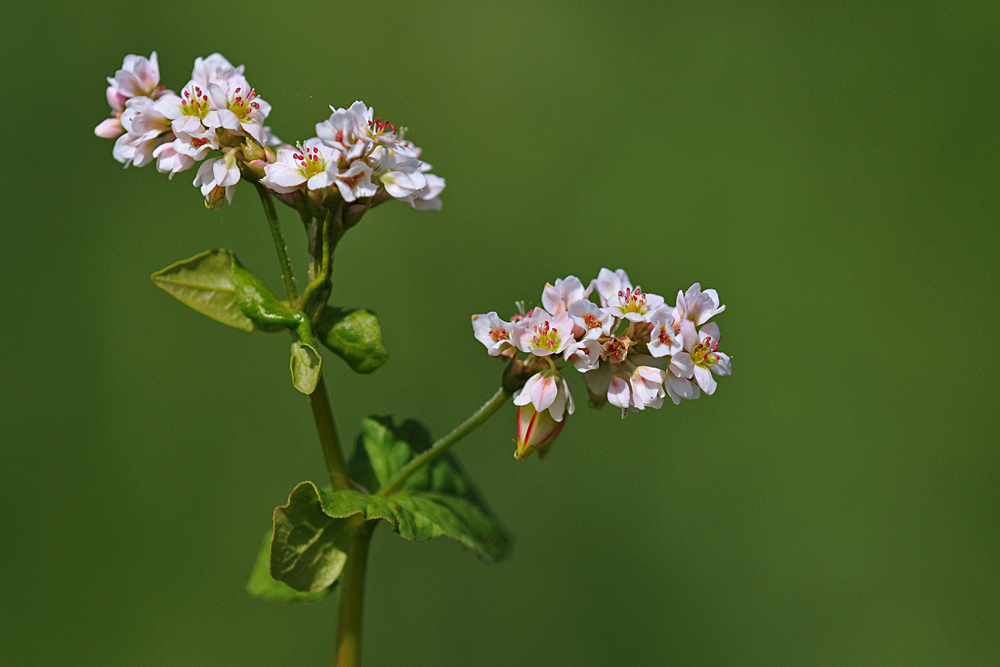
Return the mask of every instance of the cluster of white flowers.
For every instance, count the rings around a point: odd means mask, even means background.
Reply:
[[[155,160],[159,171],[172,176],[201,162],[193,185],[199,186],[210,208],[220,204],[223,198],[231,202],[235,187],[245,170],[259,177],[260,182],[289,201],[287,196],[300,191],[323,200],[328,194],[343,201],[399,199],[418,209],[440,209],[445,180],[430,173],[431,166],[419,159],[422,150],[403,138],[405,129],[373,117],[373,111],[358,101],[348,109],[335,109],[328,120],[316,125],[317,137],[293,146],[282,144],[263,123],[272,109],[246,81],[243,66],[235,67],[219,53],[196,59],[191,79],[178,95],[160,85],[156,52],[148,58],[129,54],[114,77],[108,77],[107,97],[113,114],[94,129],[97,136],[116,139],[113,156],[127,166],[143,166]]]
[[[715,290],[702,290],[698,283],[678,293],[675,307],[666,305],[664,298],[633,286],[625,271],[603,269],[587,287],[574,275],[546,285],[541,297],[542,305],[504,321],[494,312],[472,316],[473,332],[493,356],[512,358],[526,352],[526,366],[540,369],[528,379],[513,401],[528,412],[518,416],[519,436],[517,458],[523,458],[538,446],[544,450],[561,428],[565,415],[574,413],[575,404],[568,384],[556,362],[560,358],[571,363],[582,375],[595,406],[606,401],[620,408],[623,416],[649,408],[660,408],[668,395],[675,404],[715,392],[717,385],[714,375],[731,375],[731,358],[718,350],[720,335],[717,324],[708,320],[725,309]],[[600,305],[589,298],[596,291]]]

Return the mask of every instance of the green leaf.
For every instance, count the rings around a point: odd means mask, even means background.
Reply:
[[[289,498],[288,505],[279,507],[274,512],[273,539],[270,546],[269,567],[271,576],[296,591],[308,593],[318,593],[330,587],[339,576],[346,561],[346,520],[331,517],[323,511],[318,489],[310,482],[304,482],[295,487]]]
[[[297,340],[292,345],[290,367],[294,386],[301,392],[307,394],[313,393],[318,383],[321,372],[322,360],[318,352],[312,346]]]
[[[237,301],[236,290],[232,280],[232,271],[235,260],[233,253],[223,249],[214,249],[174,264],[152,275],[153,282],[179,300],[195,310],[224,324],[247,331],[254,331],[254,324],[243,312]]]
[[[237,304],[243,313],[265,331],[276,331],[286,328],[296,328],[305,321],[305,315],[278,300],[262,281],[244,267],[233,256],[233,265],[231,269],[231,279],[235,289]]]
[[[270,572],[270,554],[273,531],[268,531],[264,538],[263,544],[256,558],[247,587],[247,592],[251,595],[272,602],[284,603],[319,600],[329,595],[333,590],[332,585],[317,592],[300,592],[286,584],[273,578]]]
[[[344,309],[325,306],[317,323],[317,334],[322,343],[346,361],[354,371],[362,374],[371,373],[385,363],[389,355],[383,346],[381,331],[376,316],[367,310],[359,309]]]
[[[350,491],[336,493],[324,491],[324,511],[331,516],[342,517],[361,512],[369,519],[382,518],[390,521],[403,538],[423,541],[442,535],[455,539],[489,561],[499,561],[505,556],[509,546],[509,538],[453,455],[444,454],[428,465],[416,470],[398,490],[387,497]],[[431,445],[430,433],[419,421],[408,420],[397,427],[390,417],[369,417],[362,421],[362,432],[350,464],[351,477],[367,488],[374,489],[383,486],[408,462]]]

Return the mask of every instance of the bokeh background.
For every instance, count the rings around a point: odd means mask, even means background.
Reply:
[[[506,409],[456,450],[516,539],[511,559],[490,567],[446,539],[418,546],[380,528],[370,564],[365,643],[366,665],[1000,665],[1000,539],[997,378],[1000,5],[994,2],[930,3],[328,3],[54,3],[5,3],[0,33],[3,114],[2,297],[0,656],[4,665],[318,665],[331,661],[335,603],[275,606],[247,597],[243,587],[272,511],[299,481],[325,476],[307,403],[288,382],[287,337],[244,334],[201,317],[153,286],[149,273],[211,247],[226,247],[280,289],[268,231],[253,192],[243,184],[232,206],[207,212],[187,172],[170,182],[152,167],[123,171],[91,129],[107,115],[103,83],[128,53],[159,52],[163,83],[180,90],[196,56],[223,51],[275,107],[269,122],[284,140],[307,139],[332,105],[362,99],[409,132],[448,184],[440,214],[386,204],[351,232],[336,254],[334,302],[378,311],[391,358],[380,372],[361,378],[329,355],[327,374],[343,439],[351,441],[366,413],[421,417],[440,436],[493,393],[501,367],[470,334],[469,315],[538,299],[545,280],[623,267],[646,289],[669,297],[696,281],[718,289],[729,309],[718,318],[735,370],[713,397],[621,420],[613,410],[591,411],[577,381],[578,408],[547,461],[513,461],[514,410]],[[281,212],[299,262],[304,239],[295,214]]]

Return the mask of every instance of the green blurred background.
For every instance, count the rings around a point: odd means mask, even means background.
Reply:
[[[361,99],[409,131],[448,186],[440,214],[389,204],[368,216],[338,249],[333,302],[377,310],[392,358],[374,376],[355,376],[330,355],[327,374],[344,440],[369,412],[421,417],[440,436],[492,394],[501,368],[472,336],[469,315],[538,299],[545,280],[623,266],[642,287],[669,297],[695,281],[718,289],[729,309],[718,318],[735,370],[713,397],[620,420],[613,410],[591,411],[576,380],[577,410],[547,461],[513,461],[514,410],[508,408],[456,450],[516,539],[511,559],[489,567],[448,540],[413,545],[381,527],[370,564],[365,643],[366,665],[1000,665],[1000,468],[996,399],[1000,118],[1000,6],[995,3],[591,3],[53,3],[5,3],[0,45],[4,116],[2,423],[0,662],[6,665],[319,665],[331,662],[335,604],[273,606],[248,597],[243,587],[272,510],[301,479],[323,480],[324,470],[307,403],[289,382],[287,337],[251,335],[221,326],[183,307],[149,282],[149,273],[214,246],[228,247],[280,289],[268,231],[253,192],[243,183],[233,206],[207,212],[187,172],[170,182],[152,167],[123,171],[92,128],[107,115],[103,83],[128,53],[159,52],[163,84],[180,90],[196,56],[222,51],[275,107],[268,122],[284,140],[307,139],[329,108]],[[281,211],[299,265],[304,237],[293,212]]]

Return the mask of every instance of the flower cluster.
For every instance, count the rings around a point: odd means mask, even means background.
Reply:
[[[403,138],[405,130],[379,118],[361,101],[345,109],[334,109],[329,119],[316,125],[317,136],[292,146],[280,142],[264,124],[271,109],[244,77],[244,66],[235,67],[219,53],[196,59],[191,79],[178,95],[160,85],[156,52],[148,58],[129,54],[110,82],[106,93],[113,114],[94,129],[97,136],[116,139],[113,156],[127,166],[143,166],[156,159],[157,170],[172,176],[201,162],[194,180],[211,208],[231,199],[241,177],[260,182],[295,207],[307,197],[313,210],[330,208],[360,200],[368,206],[393,198],[403,201],[420,210],[438,209],[445,180],[429,172],[432,167],[419,159],[422,150]]]
[[[731,375],[730,356],[718,351],[720,336],[718,325],[708,320],[725,309],[715,290],[702,290],[698,282],[677,294],[676,306],[668,306],[662,297],[633,286],[625,271],[602,269],[596,279],[586,286],[574,275],[545,286],[541,297],[542,305],[525,312],[523,308],[507,322],[493,312],[472,316],[474,334],[493,356],[512,359],[522,353],[528,355],[521,363],[534,372],[515,396],[514,403],[519,406],[516,459],[524,458],[537,448],[543,456],[564,424],[565,416],[574,412],[575,403],[558,361],[570,362],[582,375],[594,406],[608,402],[620,408],[623,419],[628,413],[660,408],[667,396],[675,403],[715,392],[717,385],[714,375]],[[596,291],[597,303],[590,298]]]

